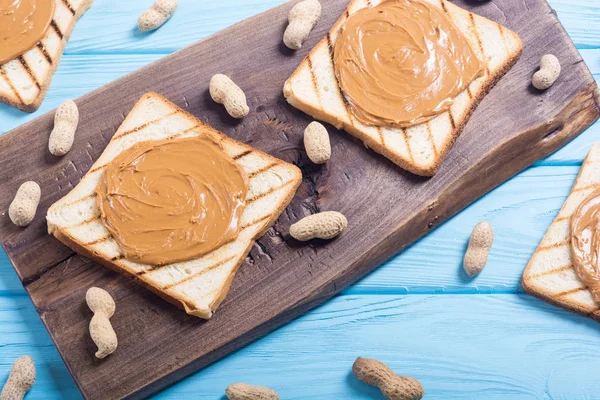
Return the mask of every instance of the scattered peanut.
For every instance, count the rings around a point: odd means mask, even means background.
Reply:
[[[352,369],[355,376],[364,383],[378,387],[387,400],[418,400],[422,398],[424,394],[424,390],[422,386],[416,379],[409,377],[397,375],[386,365],[379,361],[372,359],[358,357],[354,363]]]
[[[303,43],[306,39],[321,16],[321,3],[317,0],[305,0],[296,4],[289,12],[288,17],[289,24],[284,33],[283,42],[289,48],[295,50],[300,49]]]
[[[23,227],[28,225],[32,221],[35,216],[41,195],[41,190],[39,185],[33,181],[29,181],[22,184],[19,188],[14,199],[11,203],[8,211],[10,219],[15,225]]]
[[[34,362],[30,356],[21,356],[12,365],[8,379],[2,390],[0,396],[0,400],[22,400],[26,393],[30,390],[34,383],[36,378],[36,371]]]
[[[174,13],[177,7],[177,0],[156,0],[152,7],[144,12],[139,18],[138,25],[140,31],[144,32],[156,29],[165,23]]]
[[[479,222],[474,228],[471,234],[467,250],[464,259],[463,266],[466,273],[471,277],[473,277],[481,272],[481,270],[485,267],[490,249],[494,238],[493,230],[490,224],[486,222]]]
[[[226,388],[226,393],[227,397],[231,400],[279,400],[280,398],[276,391],[272,389],[265,387],[255,386],[243,383],[235,383]]]
[[[541,57],[540,68],[533,76],[532,81],[533,86],[539,90],[543,90],[547,89],[556,81],[560,74],[561,70],[561,66],[559,61],[557,57],[551,54],[547,54]]]
[[[289,232],[292,237],[300,241],[307,241],[315,238],[326,239],[330,239],[335,237],[341,233],[346,228],[348,223],[346,217],[341,213],[334,211],[328,211],[311,215],[304,218],[290,226]]]
[[[321,164],[327,162],[331,155],[331,147],[328,133],[325,127],[321,124],[319,122],[313,121],[307,127],[304,132],[304,144],[307,154],[311,161],[317,164]]]
[[[115,305],[114,301],[108,292],[100,288],[92,287],[86,292],[86,301],[88,306],[94,314],[90,322],[89,327],[91,337],[99,350],[95,353],[96,357],[101,359],[111,354],[116,350],[118,343],[117,337],[108,318],[112,317],[115,311]]]
[[[213,100],[218,103],[224,105],[229,115],[234,118],[241,118],[245,116],[249,113],[249,108],[246,102],[246,97],[242,89],[238,86],[228,77],[222,74],[216,74],[211,78],[209,88],[210,94]]]
[[[56,156],[63,156],[71,149],[78,123],[79,115],[77,105],[71,100],[67,100],[60,105],[55,112],[54,123],[54,127],[49,138],[49,149],[50,153]]]

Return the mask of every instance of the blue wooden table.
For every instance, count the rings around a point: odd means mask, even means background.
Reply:
[[[523,294],[519,280],[526,263],[567,196],[590,144],[600,140],[599,122],[566,147],[511,179],[339,296],[279,330],[158,394],[157,399],[221,399],[228,384],[238,381],[274,387],[284,399],[367,399],[382,398],[378,391],[362,384],[349,371],[356,356],[378,358],[398,372],[418,378],[425,388],[426,399],[600,399],[600,324],[561,310]],[[284,0],[229,0],[213,1],[179,0],[179,7],[172,20],[153,34],[141,34],[136,30],[137,17],[152,1],[98,0],[77,25],[46,98],[37,113],[28,114],[0,105],[0,134],[57,107],[64,100],[77,97],[236,22],[279,4]],[[27,354],[34,358],[39,376],[27,399],[77,398],[81,397],[3,251],[0,251],[0,382],[4,382],[14,358]],[[600,2],[596,0],[549,0],[596,78],[600,80]],[[475,280],[468,279],[460,266],[471,228],[482,219],[491,222],[497,234],[487,267]]]

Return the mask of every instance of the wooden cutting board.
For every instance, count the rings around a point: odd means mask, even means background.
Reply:
[[[0,208],[5,211],[22,181],[35,180],[42,186],[42,199],[35,221],[25,229],[14,226],[4,212],[0,218],[0,238],[7,253],[66,364],[86,399],[141,398],[199,369],[267,333],[327,299],[355,281],[512,175],[569,142],[600,115],[597,86],[574,46],[545,0],[494,0],[483,3],[461,0],[455,3],[518,31],[526,47],[520,60],[483,101],[434,178],[428,179],[413,176],[368,149],[349,135],[330,127],[333,157],[324,167],[311,164],[303,151],[302,132],[311,119],[288,105],[282,95],[283,82],[340,15],[347,0],[322,0],[323,16],[303,48],[295,53],[285,48],[281,41],[290,2],[227,29],[78,99],[81,118],[73,150],[62,159],[49,155],[46,142],[54,120],[50,113],[0,137]],[[77,255],[47,234],[45,216],[48,206],[72,189],[98,156],[139,97],[147,91],[156,91],[228,135],[300,166],[305,177],[295,199],[271,230],[256,244],[235,279],[227,299],[208,323],[190,316],[123,277]],[[97,360],[87,327],[91,314],[84,301],[85,291],[92,285],[106,288],[116,299],[117,311],[111,320],[119,337],[118,351],[105,360]],[[347,231],[334,241],[298,244],[287,237],[288,226],[301,217],[320,210],[341,210],[351,223]],[[208,95],[208,80],[217,72],[229,74],[247,92],[251,113],[241,121],[232,120]],[[543,93],[530,87],[530,79],[544,53],[553,53],[562,61],[563,71],[555,86]]]

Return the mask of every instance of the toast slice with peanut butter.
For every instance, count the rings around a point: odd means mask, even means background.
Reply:
[[[401,167],[413,173],[424,176],[433,176],[452,145],[463,129],[478,104],[499,79],[513,66],[520,56],[523,46],[518,34],[497,23],[472,13],[444,0],[420,0],[442,12],[461,33],[484,66],[483,74],[475,79],[458,94],[448,110],[422,123],[418,120],[409,126],[402,125],[367,123],[352,109],[354,105],[342,91],[334,63],[336,43],[345,22],[361,10],[381,5],[382,0],[351,0],[345,11],[323,39],[314,47],[284,85],[284,95],[290,104],[315,118],[329,123],[346,131],[364,142],[366,146],[385,156]],[[390,56],[389,49],[383,48],[379,55]],[[428,96],[422,96],[423,102],[427,100]]]
[[[163,298],[184,309],[189,314],[208,320],[225,297],[236,272],[245,259],[255,241],[269,229],[292,199],[302,179],[300,170],[295,166],[227,137],[186,112],[156,93],[147,93],[137,103],[117,131],[100,157],[72,191],[52,205],[48,210],[47,219],[49,233],[80,254],[134,279]],[[162,142],[195,137],[206,138],[220,145],[225,153],[243,170],[247,178],[247,188],[244,211],[239,219],[239,232],[235,238],[206,254],[190,260],[161,265],[149,265],[131,261],[126,258],[123,251],[102,220],[96,192],[108,164],[120,155],[137,144],[152,141]]]
[[[78,20],[92,5],[93,0],[55,0],[54,13],[49,27],[42,38],[29,50],[17,57],[0,65],[0,102],[5,103],[26,112],[33,112],[37,110],[42,102],[50,85],[53,76],[59,64],[67,42]]]
[[[594,319],[600,321],[600,309],[587,286],[583,283],[574,269],[571,250],[571,218],[583,201],[600,188],[600,143],[596,143],[590,150],[582,166],[569,195],[560,211],[535,251],[524,272],[522,279],[522,286],[526,292],[547,302]]]

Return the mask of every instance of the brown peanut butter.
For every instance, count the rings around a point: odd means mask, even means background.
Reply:
[[[571,217],[571,251],[572,263],[576,273],[583,283],[587,286],[591,293],[595,302],[600,303],[600,191],[595,191],[582,202]]]
[[[24,53],[37,44],[44,36],[51,23],[54,14],[55,6],[55,0],[0,0],[0,64],[6,63]]]
[[[139,143],[124,151],[108,164],[96,191],[98,204],[103,222],[119,245],[127,259],[144,264],[158,265],[190,260],[204,255],[236,238],[240,229],[240,221],[245,205],[248,177],[238,164],[224,152],[220,144],[206,137],[195,137],[182,139],[149,141]]]
[[[349,104],[351,111],[358,120],[368,125],[406,127],[425,122],[446,111],[451,107],[456,96],[466,89],[473,80],[482,75],[484,66],[462,33],[439,7],[417,0],[386,0],[374,7],[362,9],[353,14],[345,21],[334,44],[334,71],[343,95]]]

